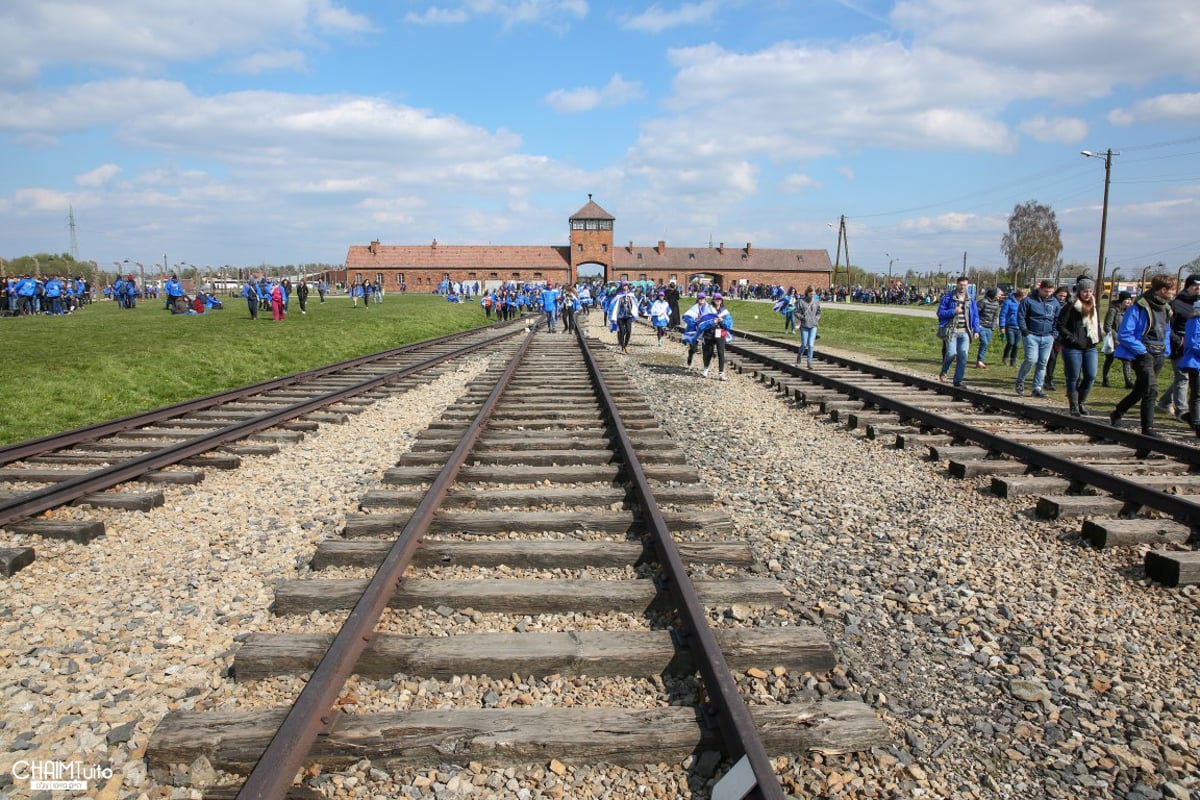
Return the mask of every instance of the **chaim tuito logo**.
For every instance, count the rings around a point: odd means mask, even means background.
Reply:
[[[112,768],[76,761],[67,762],[54,760],[33,761],[23,760],[13,763],[12,774],[15,781],[28,781],[30,791],[70,791],[87,790],[89,781],[106,781],[113,776]]]

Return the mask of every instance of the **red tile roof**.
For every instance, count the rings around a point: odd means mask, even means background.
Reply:
[[[485,270],[543,268],[548,269],[566,269],[570,262],[569,248],[565,246],[446,245],[435,242],[430,245],[353,245],[349,249],[345,264],[348,269],[398,268],[455,269],[467,268]]]

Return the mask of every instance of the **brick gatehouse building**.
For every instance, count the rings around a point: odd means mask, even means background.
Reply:
[[[744,284],[762,284],[795,287],[800,292],[809,284],[820,290],[830,287],[833,268],[827,250],[753,248],[750,242],[743,247],[669,247],[661,240],[654,246],[614,245],[614,217],[592,200],[590,193],[588,202],[569,218],[570,245],[495,246],[491,245],[447,245],[434,240],[428,245],[385,245],[376,240],[367,245],[350,245],[344,271],[331,277],[334,281],[351,282],[369,281],[382,285],[385,291],[432,292],[444,280],[478,283],[488,289],[505,282],[526,283],[564,283],[587,279],[616,280],[647,280],[662,284],[673,280],[682,286],[713,283],[728,288]]]

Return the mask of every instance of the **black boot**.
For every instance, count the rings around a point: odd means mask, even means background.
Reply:
[[[1080,416],[1081,414],[1078,395],[1074,393],[1069,393],[1068,395],[1070,415],[1076,417]]]
[[[1091,411],[1085,407],[1085,402],[1090,392],[1090,388],[1088,391],[1079,393],[1078,398],[1078,411],[1080,416],[1089,416]]]

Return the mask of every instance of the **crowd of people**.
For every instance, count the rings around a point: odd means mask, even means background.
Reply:
[[[1160,273],[1152,278],[1148,288],[1136,297],[1123,291],[1113,298],[1103,316],[1093,279],[1083,274],[1070,287],[1042,279],[1034,290],[1015,289],[1009,297],[999,288],[988,288],[981,297],[972,297],[965,275],[942,296],[937,312],[939,337],[943,342],[943,357],[938,379],[962,386],[972,344],[976,346],[975,368],[986,369],[992,338],[998,331],[1003,338],[1002,364],[1018,367],[1012,390],[1023,397],[1027,381],[1031,381],[1031,396],[1046,399],[1056,388],[1054,379],[1058,360],[1063,362],[1064,387],[1070,415],[1090,416],[1086,403],[1099,375],[1102,386],[1109,386],[1112,363],[1120,361],[1126,393],[1109,416],[1110,424],[1121,427],[1125,416],[1137,405],[1141,433],[1156,438],[1155,413],[1170,413],[1200,435],[1200,305],[1200,275],[1190,275],[1179,290],[1176,277]],[[1172,382],[1160,396],[1157,379],[1169,359],[1172,366]]]
[[[76,277],[53,275],[43,277],[26,275],[8,276],[0,281],[0,309],[6,316],[29,316],[39,314],[62,316],[72,313],[93,300],[93,293],[90,284],[81,276]]]

